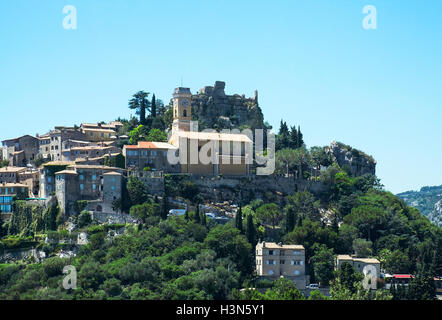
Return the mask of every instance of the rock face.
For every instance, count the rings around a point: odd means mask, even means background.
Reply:
[[[440,227],[442,227],[442,200],[440,200],[435,204],[434,209],[428,216],[428,219]]]
[[[440,186],[429,186],[423,187],[418,191],[408,191],[397,194],[397,196],[404,200],[408,205],[416,208],[433,223],[439,226],[442,226],[442,185]]]
[[[192,111],[193,119],[199,121],[199,129],[211,128],[216,129],[230,129],[244,127],[249,127],[253,129],[258,128],[263,128],[263,115],[258,103],[258,93],[255,92],[255,98],[246,98],[245,95],[225,95],[225,82],[217,81],[214,86],[206,86],[201,89],[198,94],[192,96]]]
[[[362,152],[347,145],[343,144],[339,142],[333,141],[329,147],[329,151],[334,159],[339,165],[342,168],[346,166],[351,170],[352,176],[360,176],[366,174],[375,174],[376,165],[376,161],[370,156]]]

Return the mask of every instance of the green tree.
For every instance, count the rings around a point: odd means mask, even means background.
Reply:
[[[353,242],[353,249],[356,256],[357,257],[362,258],[366,258],[372,255],[372,242],[364,239],[360,239],[355,239]]]
[[[161,214],[161,218],[164,220],[166,220],[168,215],[169,210],[168,195],[167,197],[166,193],[163,193],[162,199]]]
[[[151,104],[151,116],[155,118],[156,116],[157,118],[157,110],[155,94],[153,94]],[[157,141],[155,140],[150,140],[153,141]]]
[[[254,247],[256,246],[257,241],[256,236],[257,234],[254,223],[253,222],[253,218],[251,214],[248,214],[246,218],[246,237],[251,245]]]
[[[79,228],[81,228],[88,225],[92,222],[92,217],[89,211],[83,210],[79,215],[77,219],[77,224]]]
[[[154,128],[150,130],[149,133],[146,138],[147,141],[166,142],[167,140],[167,134],[159,129],[155,128]]]
[[[280,278],[274,282],[272,288],[267,290],[264,296],[265,300],[303,300],[305,299],[301,292],[297,289],[292,281],[288,279],[284,278]]]
[[[333,249],[328,249],[325,245],[321,245],[316,248],[315,253],[311,260],[313,267],[315,278],[320,284],[322,286],[327,286],[333,278],[334,274],[334,258]]]
[[[235,217],[235,224],[236,228],[241,232],[239,233],[243,233],[242,209],[242,206],[240,205],[237,213]]]
[[[271,204],[265,204],[260,207],[256,210],[256,214],[259,219],[264,223],[267,224],[271,224],[272,228],[275,229],[276,225],[280,222],[283,216],[283,215],[277,204],[273,203],[269,203]]]
[[[128,181],[127,185],[127,189],[131,204],[134,205],[141,204],[147,201],[147,189],[144,183],[138,178],[131,176]]]
[[[140,118],[140,122],[142,125],[146,125],[146,111],[150,111],[150,103],[148,99],[149,92],[140,91],[133,95],[133,96],[131,100],[129,100],[129,108],[131,109],[135,109]]]

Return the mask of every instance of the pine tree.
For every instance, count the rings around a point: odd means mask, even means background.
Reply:
[[[239,206],[239,209],[235,217],[235,225],[238,230],[242,233],[243,233],[243,229],[242,208],[243,207]]]

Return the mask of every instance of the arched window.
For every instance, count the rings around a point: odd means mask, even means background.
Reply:
[[[187,117],[187,111],[185,108],[183,111],[183,117]]]

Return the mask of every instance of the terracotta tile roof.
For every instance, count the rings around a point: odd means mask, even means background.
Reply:
[[[178,148],[168,143],[162,142],[141,141],[140,142],[139,140],[138,145],[125,145],[125,148],[128,149],[176,149]]]

